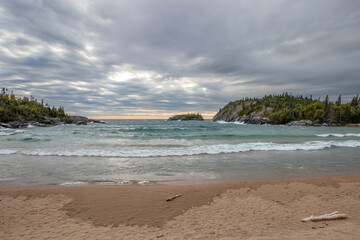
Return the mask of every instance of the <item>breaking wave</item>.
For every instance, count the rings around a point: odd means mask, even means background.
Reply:
[[[336,133],[329,133],[327,134],[318,134],[315,136],[322,137],[360,137],[360,133],[356,134],[357,133],[348,133],[344,134]]]
[[[19,133],[23,133],[25,131],[23,130],[14,130],[16,131],[5,129],[3,132],[3,129],[0,129],[0,136],[7,136],[14,135]]]
[[[242,125],[246,125],[246,123],[244,122],[234,121],[236,122],[229,122],[223,121],[219,120],[221,121],[216,121],[216,123],[223,124],[231,124]]]
[[[287,151],[306,150],[304,151],[313,150],[321,150],[334,147],[350,147],[348,148],[360,147],[360,141],[354,140],[348,140],[346,141],[311,141],[293,144],[289,143],[256,142],[236,144],[227,144],[205,145],[186,147],[163,148],[145,149],[123,150],[125,151],[117,150],[84,149],[76,150],[47,150],[43,149],[33,150],[10,150],[4,149],[0,150],[0,154],[14,154],[14,153],[26,155],[43,156],[76,156],[80,157],[84,156],[91,157],[148,157],[171,156],[183,156],[205,154],[235,153],[239,152],[258,151]]]

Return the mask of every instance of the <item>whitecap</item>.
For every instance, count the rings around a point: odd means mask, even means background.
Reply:
[[[227,124],[228,122],[220,120],[221,121],[216,121],[216,123],[223,124]]]
[[[125,185],[132,184],[132,182],[128,180],[121,180],[123,181],[118,181],[117,184],[121,185]]]
[[[341,137],[339,138],[348,137],[360,137],[360,133],[347,133],[343,134],[339,133],[329,133],[325,134],[316,134],[316,136],[321,137]]]
[[[0,149],[0,155],[7,155],[14,154],[18,152],[17,150],[5,149]]]
[[[235,121],[233,122],[228,122],[220,120],[221,121],[216,121],[216,123],[223,124],[231,124],[242,125],[246,125],[246,123],[244,122]]]
[[[236,122],[232,122],[235,124],[240,125],[246,125],[246,123],[244,122],[235,121]]]
[[[283,143],[261,142],[254,142],[235,144],[227,144],[205,145],[186,147],[168,148],[146,149],[139,149],[119,151],[120,150],[114,150],[86,149],[69,151],[37,150],[22,151],[21,153],[27,155],[50,156],[72,156],[105,157],[145,157],[168,156],[181,156],[205,154],[211,154],[230,153],[254,151],[284,151],[307,150],[320,150],[333,147],[360,147],[360,141],[354,140],[349,140],[345,141],[312,141],[300,143]]]
[[[139,181],[138,184],[143,185],[151,184],[150,183],[150,182],[146,180],[142,180],[144,181]]]
[[[89,184],[86,182],[79,181],[75,182],[65,182],[58,185],[62,186],[74,186],[85,185]]]

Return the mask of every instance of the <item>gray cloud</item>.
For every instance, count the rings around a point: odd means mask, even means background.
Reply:
[[[0,2],[0,84],[22,95],[32,95],[39,99],[44,98],[52,105],[63,105],[67,111],[91,116],[163,114],[186,111],[214,112],[229,101],[247,96],[258,96],[286,91],[296,94],[319,96],[343,94],[344,99],[359,92],[360,86],[360,2],[355,0],[343,1],[338,0],[320,1],[229,1],[146,1],[70,1],[10,0]]]

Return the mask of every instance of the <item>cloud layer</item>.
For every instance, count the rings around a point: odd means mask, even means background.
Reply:
[[[285,0],[243,1],[234,0],[216,1],[168,1],[164,0],[120,1],[73,1],[9,0],[0,2],[0,86],[12,89],[18,95],[32,95],[39,99],[44,98],[52,105],[63,105],[67,111],[88,116],[166,116],[170,113],[193,111],[212,114],[229,101],[247,96],[252,97],[285,91],[319,97],[328,94],[332,96],[342,94],[345,98],[360,93],[360,2],[356,0],[298,1]]]

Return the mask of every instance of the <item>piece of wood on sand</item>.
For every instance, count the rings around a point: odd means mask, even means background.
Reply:
[[[179,194],[177,195],[176,195],[172,197],[167,199],[166,201],[172,201],[177,198],[183,195]]]
[[[339,214],[338,211],[335,211],[335,212],[328,214],[326,214],[318,216],[313,216],[313,215],[307,218],[302,219],[303,222],[313,221],[314,222],[318,221],[333,220],[344,219],[348,218],[346,214]]]

